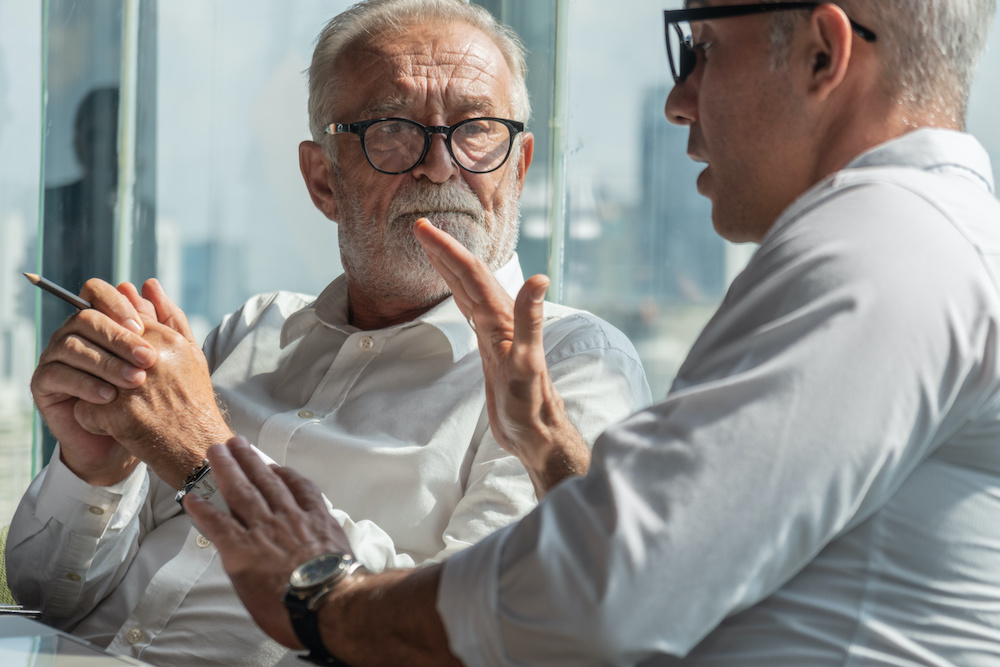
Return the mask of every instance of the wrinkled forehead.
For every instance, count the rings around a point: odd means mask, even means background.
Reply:
[[[434,21],[407,25],[403,28],[364,38],[346,50],[337,63],[342,93],[339,105],[368,117],[407,115],[406,111],[462,115],[506,115],[510,109],[511,74],[503,55],[490,37],[476,28],[461,22],[445,23]]]

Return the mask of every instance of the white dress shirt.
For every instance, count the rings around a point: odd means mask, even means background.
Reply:
[[[520,462],[500,449],[488,428],[481,363],[474,333],[451,298],[412,322],[376,331],[361,331],[347,323],[346,283],[342,275],[316,299],[285,293],[257,296],[224,321],[205,343],[215,388],[226,405],[232,427],[277,462],[296,468],[317,483],[334,507],[361,562],[374,571],[443,559],[529,512],[536,502],[532,485]],[[74,476],[56,457],[30,486],[14,519],[8,540],[8,574],[19,601],[42,609],[57,625],[108,649],[159,665],[249,665],[302,664],[259,630],[236,597],[212,547],[173,500],[174,491],[141,465],[128,479],[113,487],[91,487]],[[591,314],[547,304],[545,342],[552,377],[582,435],[590,443],[607,426],[649,403],[649,391],[634,348],[620,332]],[[523,281],[516,257],[496,275],[514,293]]]
[[[921,665],[979,667],[1000,665],[1000,214],[987,154],[971,136],[943,130],[920,130],[876,148],[808,191],[779,218],[688,355],[666,400],[607,430],[596,444],[590,474],[555,488],[527,518],[446,561],[438,599],[452,648],[468,665],[551,665],[628,664],[796,667]]]

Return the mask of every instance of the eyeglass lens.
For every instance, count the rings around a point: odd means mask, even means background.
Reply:
[[[372,165],[379,170],[391,173],[400,173],[410,170],[419,163],[429,142],[429,136],[422,125],[402,119],[391,119],[375,123],[367,128],[363,137],[365,151]],[[447,138],[451,155],[460,166],[468,171],[480,173],[495,170],[505,161],[511,147],[511,130],[504,123],[489,119],[472,119],[453,126]]]
[[[693,70],[696,64],[696,55],[692,47],[692,37],[690,23],[686,22],[671,23],[667,28],[668,58],[675,83],[682,83]]]

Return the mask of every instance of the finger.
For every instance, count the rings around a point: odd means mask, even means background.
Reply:
[[[322,541],[324,550],[332,550],[350,554],[354,553],[349,540],[341,525],[330,513],[327,503],[314,483],[293,469],[275,466],[274,471],[284,482],[298,505],[305,513],[303,517],[305,522],[304,529],[312,539]],[[295,525],[294,518],[289,516],[288,525]]]
[[[46,361],[56,357],[75,367],[72,356],[73,352],[82,349],[74,346],[74,339],[84,340],[87,346],[98,348],[139,369],[149,368],[157,359],[157,349],[140,335],[120,324],[104,313],[94,309],[87,309],[79,312],[68,319],[65,324],[54,332],[41,356],[39,361]],[[119,294],[123,301],[127,299]]]
[[[137,387],[145,381],[146,373],[140,361],[148,361],[146,354],[155,358],[154,352],[146,353],[146,343],[130,332],[112,323],[114,330],[138,339],[141,344],[131,347],[121,339],[110,341],[104,340],[102,346],[89,338],[93,333],[89,331],[78,333],[65,331],[61,339],[53,341],[43,352],[39,361],[39,368],[45,367],[45,373],[50,372],[49,366],[54,366],[52,372],[56,373],[52,379],[58,381],[68,378],[72,380],[68,386],[73,386],[75,376],[68,374],[67,368],[90,375],[96,379],[121,388],[129,389]],[[51,390],[54,386],[58,392],[58,385],[46,385]],[[108,350],[105,345],[110,346],[112,350]]]
[[[298,505],[307,512],[327,512],[327,507],[317,486],[310,480],[293,469],[284,467],[273,467],[273,472],[282,479]]]
[[[243,439],[237,437],[229,440],[226,445],[212,445],[207,451],[206,456],[209,460],[213,476],[234,517],[250,529],[255,524],[257,519],[271,514],[265,500],[248,478],[243,469],[234,457],[230,448],[235,441],[247,442]]]
[[[202,534],[219,547],[222,551],[226,551],[228,546],[242,541],[246,530],[233,516],[200,497],[198,493],[188,493],[182,500],[182,505]]]
[[[483,295],[492,291],[483,287],[491,286],[495,280],[489,268],[463,245],[446,232],[433,226],[427,219],[421,218],[415,224],[415,234],[425,250],[432,264],[457,295],[461,295],[473,302],[481,302]]]
[[[250,483],[254,485],[272,512],[285,512],[298,507],[296,500],[283,479],[276,474],[272,467],[265,463],[244,438],[235,438],[230,441],[229,449],[232,456],[240,466]]]
[[[63,364],[47,364],[38,368],[31,379],[31,389],[35,402],[41,409],[71,398],[77,398],[95,404],[107,404],[117,397],[117,390],[115,385],[101,380],[93,375]]]
[[[124,282],[118,285],[118,291],[124,295],[138,312],[142,318],[156,321],[156,310],[152,303],[142,297],[139,292],[133,284],[129,282]]]
[[[447,233],[435,227],[425,219],[419,219],[414,229],[418,239],[424,246],[430,261],[452,290],[455,300],[466,317],[473,317],[480,336],[495,337],[493,329],[499,324],[502,328],[511,316],[513,302],[506,290],[495,277],[489,267]]]
[[[143,286],[143,296],[151,302],[155,308],[157,320],[180,333],[191,342],[197,342],[184,312],[169,298],[158,281],[154,278],[146,281]]]
[[[544,297],[549,285],[549,279],[543,275],[535,275],[525,282],[518,294],[514,308],[514,344],[529,349],[540,351],[543,357]]]
[[[446,282],[462,312],[466,317],[470,317],[472,304],[466,291],[462,279],[445,259],[447,254],[451,252],[454,246],[460,246],[451,236],[435,227],[425,217],[417,220],[414,230],[418,240],[422,245],[432,266]],[[465,249],[456,247],[454,251],[459,252]]]
[[[117,323],[141,335],[144,329],[141,323],[141,318],[138,311],[128,298],[111,285],[104,281],[93,277],[87,281],[80,292],[80,296],[91,303],[93,309],[105,314]]]

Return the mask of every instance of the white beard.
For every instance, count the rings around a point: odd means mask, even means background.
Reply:
[[[412,179],[397,192],[388,212],[384,235],[379,231],[381,226],[374,216],[367,220],[363,218],[361,193],[349,190],[335,165],[332,175],[337,185],[338,235],[342,262],[350,288],[365,294],[369,299],[403,301],[415,308],[436,304],[451,294],[450,290],[431,264],[413,232],[413,224],[421,217],[425,217],[435,226],[449,233],[494,271],[504,265],[512,257],[518,238],[519,206],[516,169],[510,169],[510,176],[500,185],[503,203],[488,214],[471,188],[463,181],[450,181],[439,185],[423,179]]]

